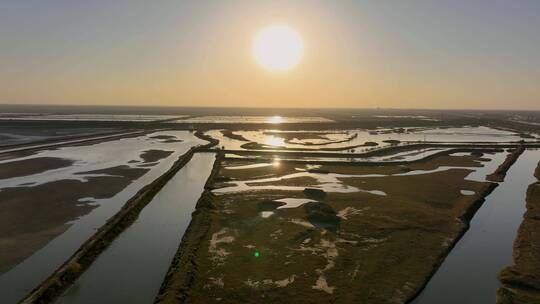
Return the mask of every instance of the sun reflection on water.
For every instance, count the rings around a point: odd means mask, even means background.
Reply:
[[[268,123],[274,124],[278,124],[283,123],[284,120],[282,116],[273,116],[268,119]]]
[[[284,140],[283,138],[270,135],[271,136],[266,136],[265,140],[264,141],[265,144],[271,146],[285,146]]]

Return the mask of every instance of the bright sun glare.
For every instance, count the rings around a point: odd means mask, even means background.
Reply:
[[[252,51],[256,61],[261,65],[266,68],[273,71],[283,71],[288,70],[296,66],[302,57],[304,52],[304,45],[301,37],[296,31],[285,25],[271,25],[260,30],[255,37],[253,44]]]
[[[268,119],[268,121],[269,123],[274,124],[279,124],[283,122],[283,117],[279,116],[273,116]]]

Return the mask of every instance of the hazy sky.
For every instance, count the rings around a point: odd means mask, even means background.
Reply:
[[[540,109],[540,0],[449,0],[297,1],[263,1],[95,0],[0,0],[0,103],[27,103],[204,106],[327,107],[499,108]],[[299,65],[291,71],[278,73],[266,70],[255,63],[251,51],[253,37],[261,27],[277,23],[284,23],[297,30],[304,40],[305,54]]]

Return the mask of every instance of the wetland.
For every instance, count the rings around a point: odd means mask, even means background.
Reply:
[[[305,116],[292,112],[282,116],[253,114],[242,116],[187,111],[182,113],[142,115],[13,115],[0,121],[6,127],[2,136],[17,144],[0,149],[0,286],[3,303],[237,303],[241,302],[302,303],[539,303],[540,254],[538,250],[537,199],[540,137],[533,124],[520,124],[489,114],[473,119],[448,111],[446,118],[424,112],[349,115],[345,113],[313,112]],[[43,137],[42,124],[51,124],[57,135],[50,138]],[[448,290],[457,290],[450,296],[440,297]],[[15,129],[25,125],[24,132]]]

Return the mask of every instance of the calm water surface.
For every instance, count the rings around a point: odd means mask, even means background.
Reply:
[[[117,238],[105,252],[101,254],[98,258],[70,289],[59,299],[58,303],[152,303],[158,291],[183,235],[190,222],[196,203],[202,192],[206,181],[211,171],[215,157],[214,154],[196,154],[190,162],[174,176],[143,210],[136,222]]]
[[[496,297],[496,290],[501,286],[496,274],[503,268],[512,264],[512,249],[517,230],[522,221],[522,217],[525,211],[525,199],[527,187],[534,182],[533,172],[540,159],[540,150],[527,150],[509,170],[504,182],[499,185],[488,197],[471,222],[470,228],[447,257],[419,297],[411,303],[418,304],[430,304],[434,303],[443,304],[457,303],[466,304],[495,303]]]
[[[171,149],[175,152],[161,161],[148,172],[111,198],[95,200],[98,207],[88,214],[72,222],[68,230],[51,241],[47,245],[7,272],[0,275],[0,286],[1,304],[7,304],[16,303],[37,286],[58,268],[66,260],[113,215],[140,189],[153,181],[169,169],[175,160],[193,146],[205,143],[186,131],[171,131],[166,134],[170,133],[185,141],[179,143],[171,144]],[[69,152],[75,156],[78,152],[80,157],[93,159],[96,165],[106,163],[109,158],[124,163],[133,158],[118,160],[118,155],[127,156],[121,152],[118,143],[124,143],[130,140],[125,140],[89,146],[70,147],[49,152],[45,151],[39,153],[58,153],[68,158],[66,153],[75,149],[78,151]],[[66,168],[70,173],[61,175],[56,170],[48,176],[40,173],[26,178],[41,182],[41,178],[50,180],[54,172],[58,173],[59,178],[69,178],[72,168]],[[133,157],[138,157],[139,151],[154,148],[156,144],[148,143],[133,152]],[[107,145],[100,153],[93,152],[92,148]],[[4,179],[0,184],[0,188],[10,181]],[[84,164],[94,169],[93,165],[86,161]],[[109,166],[114,166],[115,162],[111,162]]]

